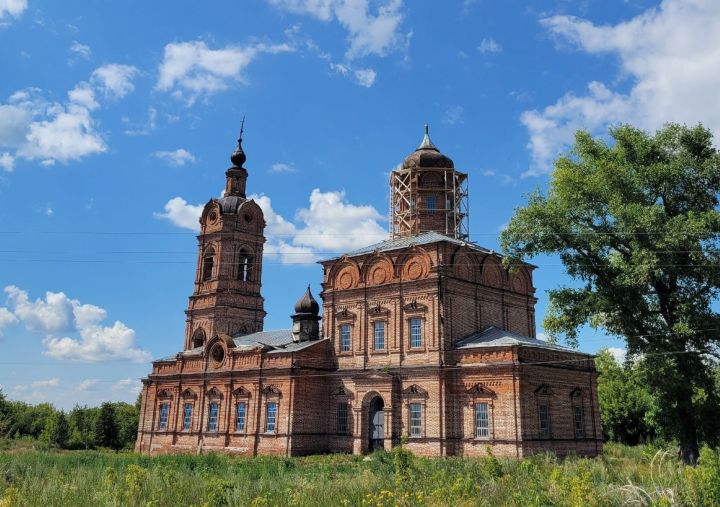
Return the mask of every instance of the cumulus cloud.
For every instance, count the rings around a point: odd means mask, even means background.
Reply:
[[[596,25],[589,21],[570,16],[555,16],[543,19],[540,23],[554,36],[589,54],[611,54],[617,56],[620,67],[620,77],[630,79],[629,92],[614,91],[607,83],[591,82],[584,94],[569,93],[544,109],[525,112],[521,118],[530,135],[529,148],[533,163],[527,175],[548,172],[553,159],[568,146],[576,129],[584,128],[595,134],[601,134],[612,124],[625,121],[646,129],[660,128],[667,121],[694,124],[700,121],[713,130],[716,136],[720,135],[720,109],[707,106],[716,102],[717,77],[720,73],[720,3],[713,0],[663,0],[661,4],[629,20],[613,25]]]
[[[82,304],[78,299],[71,299],[62,292],[46,292],[44,299],[38,298],[32,302],[27,292],[11,284],[3,289],[8,297],[8,306],[18,321],[24,324],[28,330],[45,333],[46,337],[43,341],[45,348],[44,355],[55,358],[89,362],[111,360],[127,360],[139,362],[150,360],[150,353],[139,348],[135,342],[135,332],[120,321],[115,321],[112,326],[103,326],[102,322],[107,316],[106,310],[92,304]],[[79,339],[60,335],[67,334],[79,334]]]
[[[502,45],[500,44],[492,38],[483,38],[477,48],[478,52],[482,54],[493,53],[498,53],[502,52]]]
[[[1,22],[8,17],[12,17],[17,18],[26,10],[27,6],[27,0],[0,0],[0,22]]]
[[[347,201],[344,191],[323,192],[315,188],[310,194],[308,207],[299,209],[291,222],[273,209],[270,197],[263,195],[250,195],[263,211],[266,224],[265,236],[269,239],[265,246],[265,254],[279,258],[282,262],[288,264],[314,262],[322,254],[338,253],[362,247],[386,239],[388,234],[380,223],[384,218],[374,207],[367,205],[356,205]],[[164,213],[155,213],[155,217],[166,219],[180,227],[198,231],[203,205],[192,205],[180,197],[175,197],[166,203]]]
[[[157,151],[151,154],[152,156],[172,166],[178,167],[183,166],[189,163],[195,163],[196,159],[192,153],[185,149],[181,148],[171,151]]]
[[[15,324],[19,321],[16,316],[6,308],[0,306],[0,336],[2,336],[3,330],[5,328]]]
[[[60,383],[59,378],[51,378],[53,379],[43,380],[33,381],[30,385],[31,388],[59,387]]]
[[[136,394],[140,392],[141,388],[140,382],[136,379],[128,378],[124,378],[126,379],[121,379],[114,383],[111,388],[114,391],[123,391],[130,392]]]
[[[90,58],[91,50],[90,46],[82,44],[77,41],[73,41],[72,45],[70,46],[69,51],[75,55],[86,60]]]
[[[106,151],[107,147],[98,129],[93,113],[100,108],[99,94],[104,97],[123,97],[134,89],[131,80],[137,69],[128,65],[110,64],[98,68],[92,73],[89,80],[79,82],[69,91],[65,102],[50,101],[43,97],[42,89],[32,88],[17,91],[10,96],[5,104],[0,104],[0,147],[15,151],[5,151],[0,154],[0,167],[6,171],[12,171],[18,158],[29,160],[38,160],[45,166],[54,165],[55,161],[66,163],[82,159],[88,156]]]
[[[164,51],[164,57],[159,69],[159,77],[155,88],[164,92],[169,92],[178,99],[182,99],[191,104],[199,98],[227,89],[232,82],[239,83],[246,83],[245,69],[255,58],[264,53],[275,54],[294,51],[293,47],[287,44],[268,44],[260,43],[243,47],[229,46],[218,49],[211,49],[204,41],[192,41],[166,44]]]
[[[354,71],[354,75],[357,83],[364,87],[369,88],[373,86],[375,82],[376,78],[376,72],[371,68],[367,68],[363,69],[358,69]]]
[[[79,391],[87,391],[92,389],[97,385],[99,381],[96,379],[84,379],[76,386],[76,390]]]
[[[164,207],[164,212],[156,212],[153,214],[155,218],[164,219],[179,227],[189,229],[198,232],[200,229],[199,219],[204,206],[202,204],[194,205],[190,204],[184,199],[180,197],[176,197],[169,200]]]
[[[384,56],[389,52],[402,48],[410,34],[404,35],[399,32],[403,19],[403,0],[387,0],[376,2],[365,0],[348,1],[344,0],[267,0],[270,4],[287,11],[300,14],[310,15],[320,20],[327,22],[335,20],[347,31],[348,47],[345,58],[351,59],[371,55]]]
[[[117,98],[121,98],[129,94],[135,89],[132,81],[138,72],[138,70],[135,66],[120,64],[108,64],[95,69],[92,74],[91,79],[100,89],[107,96],[111,96]]]
[[[269,172],[276,173],[290,173],[298,171],[293,163],[283,163],[279,162],[272,165]]]

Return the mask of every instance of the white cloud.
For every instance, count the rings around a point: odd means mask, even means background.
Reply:
[[[6,15],[11,16],[16,18],[20,16],[24,11],[27,7],[27,0],[0,0],[0,20],[4,19]]]
[[[88,60],[91,54],[91,50],[90,46],[82,44],[77,41],[73,41],[72,45],[70,46],[69,51],[82,58]]]
[[[18,320],[16,316],[6,308],[0,306],[0,336],[2,336],[3,329],[12,325],[17,324]]]
[[[171,151],[157,151],[151,154],[153,156],[172,166],[178,167],[183,166],[189,163],[195,163],[196,159],[192,153],[185,149],[181,148]]]
[[[585,20],[569,16],[554,16],[542,20],[542,25],[555,36],[590,54],[610,53],[618,57],[622,77],[629,78],[631,86],[627,93],[612,90],[607,84],[593,82],[588,85],[588,93],[578,96],[570,92],[542,111],[528,111],[521,117],[530,134],[529,146],[533,162],[528,174],[547,172],[552,160],[568,146],[576,129],[584,128],[597,135],[603,133],[610,124],[625,122],[647,129],[659,128],[668,121],[690,124],[701,122],[720,136],[720,108],[707,106],[716,102],[717,78],[720,73],[720,2],[712,0],[665,0],[656,8],[652,8],[627,21],[612,25],[599,26]]]
[[[606,349],[614,358],[618,363],[622,365],[625,361],[627,356],[627,350],[622,348],[614,347],[610,347]]]
[[[489,177],[493,176],[497,173],[493,170],[489,169],[482,172],[482,176]]]
[[[376,78],[376,72],[371,68],[367,68],[363,69],[358,69],[354,71],[354,75],[356,80],[358,84],[367,88],[372,87],[375,82]]]
[[[133,79],[139,70],[134,66],[121,64],[107,64],[98,68],[92,73],[91,80],[108,96],[119,98],[126,96],[134,90]]]
[[[56,387],[60,386],[60,382],[58,378],[53,378],[46,380],[40,380],[31,382],[30,387],[33,388]]]
[[[14,157],[7,152],[2,152],[4,153],[0,153],[0,168],[7,172],[11,172],[14,168]]]
[[[197,98],[227,89],[232,82],[246,83],[244,72],[247,66],[258,56],[263,53],[275,54],[295,51],[289,44],[278,44],[272,45],[260,43],[243,47],[229,46],[219,49],[210,49],[204,41],[193,41],[166,44],[164,52],[164,57],[159,69],[159,76],[156,89],[166,92],[171,92],[176,98],[183,99],[192,104]]]
[[[269,172],[276,173],[289,173],[296,172],[297,170],[293,163],[283,163],[279,162],[272,165]]]
[[[203,204],[194,205],[190,204],[181,197],[176,197],[169,200],[164,207],[165,212],[156,212],[152,215],[156,218],[168,220],[175,225],[179,227],[189,229],[196,232],[200,230],[199,218],[204,207]]]
[[[335,191],[323,192],[315,188],[310,194],[308,207],[297,211],[293,221],[287,220],[273,209],[270,197],[263,195],[253,195],[249,196],[262,208],[266,224],[265,234],[268,240],[265,246],[265,254],[279,257],[283,263],[313,262],[320,254],[338,253],[362,247],[386,239],[388,234],[380,224],[384,217],[373,207],[368,205],[357,205],[347,202],[344,191]],[[177,226],[197,231],[199,227],[198,221],[204,206],[188,204],[183,198],[176,197],[166,203],[164,213],[155,213],[155,217],[169,220]]]
[[[483,38],[477,49],[481,54],[493,53],[497,53],[502,52],[502,45],[500,44],[492,38]]]
[[[365,0],[267,0],[274,6],[294,13],[311,15],[323,21],[336,20],[348,33],[348,40],[349,46],[346,52],[346,58],[352,59],[369,55],[384,56],[390,51],[402,48],[406,38],[399,33],[400,26],[403,20],[403,0],[387,0],[376,2]]]
[[[111,326],[102,326],[101,322],[108,316],[105,309],[89,304],[81,304],[77,299],[71,299],[62,292],[55,293],[47,291],[44,299],[30,300],[27,292],[11,285],[4,288],[8,298],[8,304],[17,319],[25,325],[28,330],[43,332],[46,336],[43,342],[46,348],[44,354],[57,359],[65,359],[90,362],[109,360],[128,360],[140,362],[149,360],[150,354],[136,346],[134,331],[118,320]],[[79,338],[64,337],[58,338],[57,333],[77,333]]]
[[[87,391],[92,389],[98,384],[99,380],[95,379],[84,379],[77,385],[76,390],[79,391]]]
[[[463,122],[464,107],[457,105],[448,108],[445,112],[442,121],[443,123],[451,125],[455,125]]]
[[[121,379],[114,383],[111,389],[114,391],[128,391],[135,394],[139,393],[141,389],[141,383],[136,379],[128,378],[124,378],[126,379]]]

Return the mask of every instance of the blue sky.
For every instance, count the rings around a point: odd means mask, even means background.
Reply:
[[[651,130],[668,121],[703,123],[718,133],[720,120],[716,89],[720,66],[720,3],[712,0],[543,1],[311,0],[60,2],[33,0],[0,0],[0,291],[0,385],[10,398],[68,406],[110,399],[132,401],[152,359],[173,354],[182,347],[185,308],[194,277],[197,217],[202,204],[221,192],[242,116],[246,115],[245,147],[250,175],[248,187],[265,211],[269,229],[262,288],[267,310],[266,329],[288,327],[292,305],[309,282],[317,294],[322,271],[314,260],[375,241],[387,229],[388,173],[419,144],[426,121],[435,144],[469,175],[471,240],[496,249],[498,234],[530,190],[547,187],[549,166],[580,127],[601,135],[612,123],[629,122]],[[535,259],[539,323],[546,309],[546,290],[568,282],[557,258]],[[623,343],[589,331],[581,339],[581,350],[592,352],[604,346],[621,348]]]

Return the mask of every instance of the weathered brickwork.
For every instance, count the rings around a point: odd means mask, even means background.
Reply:
[[[397,238],[323,262],[322,307],[308,291],[295,307],[292,330],[263,332],[262,263],[264,221],[261,209],[245,196],[245,157],[240,146],[233,155],[233,167],[227,171],[226,197],[209,201],[202,214],[195,288],[188,307],[184,351],[155,363],[143,386],[137,450],[148,454],[220,452],[244,455],[297,455],[327,452],[365,453],[380,448],[390,449],[407,436],[407,447],[416,454],[430,456],[482,456],[489,446],[495,454],[519,457],[548,450],[561,454],[598,455],[602,446],[597,397],[597,374],[591,357],[535,339],[535,297],[530,264],[509,272],[498,254],[448,234],[448,221],[461,214],[460,208],[432,210],[433,203],[447,197],[437,189],[439,175],[457,183],[454,166],[428,139],[404,164],[420,184],[413,200],[397,197],[402,220]],[[422,212],[413,213],[413,202],[424,202]],[[424,176],[425,164],[433,175]]]

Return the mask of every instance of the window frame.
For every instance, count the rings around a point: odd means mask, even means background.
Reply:
[[[423,438],[424,434],[423,416],[424,414],[424,404],[418,401],[412,401],[408,403],[408,437],[413,439],[418,438]],[[414,408],[418,409],[415,412]]]
[[[201,282],[206,282],[214,279],[215,264],[215,259],[217,255],[215,249],[212,247],[210,247],[203,253]]]
[[[238,260],[238,280],[243,282],[247,282],[251,281],[251,258],[249,254],[244,250],[240,252]]]
[[[220,411],[220,403],[217,401],[211,401],[208,406],[208,410],[207,433],[216,433],[219,431]],[[214,427],[213,424],[213,408],[215,409],[214,420]]]
[[[192,431],[192,419],[193,411],[194,407],[192,402],[187,402],[187,401],[183,403],[183,420],[182,431]],[[189,408],[189,413],[187,412]]]
[[[426,212],[429,214],[435,214],[437,210],[438,212],[437,205],[437,200],[435,195],[428,195],[424,196]]]
[[[372,320],[373,326],[373,351],[386,351],[386,334],[387,322],[384,320]],[[378,328],[382,328],[382,333],[381,337],[382,343],[382,347],[378,347]]]
[[[476,440],[489,440],[491,437],[491,405],[489,401],[475,401],[473,405],[474,438]],[[485,427],[481,426],[479,423],[481,419],[482,411],[478,409],[483,406],[485,407],[484,416],[485,414]],[[481,434],[481,430],[484,430],[485,434]]]
[[[339,329],[340,339],[340,353],[348,353],[352,351],[352,324],[341,324]],[[344,341],[347,337],[347,343]],[[347,331],[347,334],[344,332]]]
[[[170,413],[170,403],[165,402],[160,404],[159,409],[158,425],[158,429],[162,431],[168,431],[168,425]]]
[[[550,404],[546,401],[542,401],[538,403],[538,431],[540,438],[551,438],[551,425],[550,408]],[[545,422],[545,426],[543,429],[543,422]],[[543,412],[545,417],[543,419]]]
[[[237,401],[235,405],[235,433],[243,433],[246,431],[247,423],[247,401]],[[242,406],[242,426],[240,426],[240,422],[241,418],[240,409]]]
[[[347,401],[344,400],[337,403],[336,416],[336,433],[342,435],[348,435],[350,426],[350,407]]]
[[[411,317],[408,324],[409,332],[409,348],[417,350],[424,348],[424,335],[423,330],[424,319],[420,317]],[[416,346],[414,343],[414,326],[417,322],[418,340],[419,342]]]
[[[265,433],[277,433],[278,420],[279,410],[279,406],[278,402],[273,400],[274,401],[267,401],[265,409]],[[270,424],[270,419],[271,407],[273,407],[272,428]]]
[[[576,439],[581,439],[585,438],[585,422],[584,405],[573,405],[573,423],[574,435]]]

